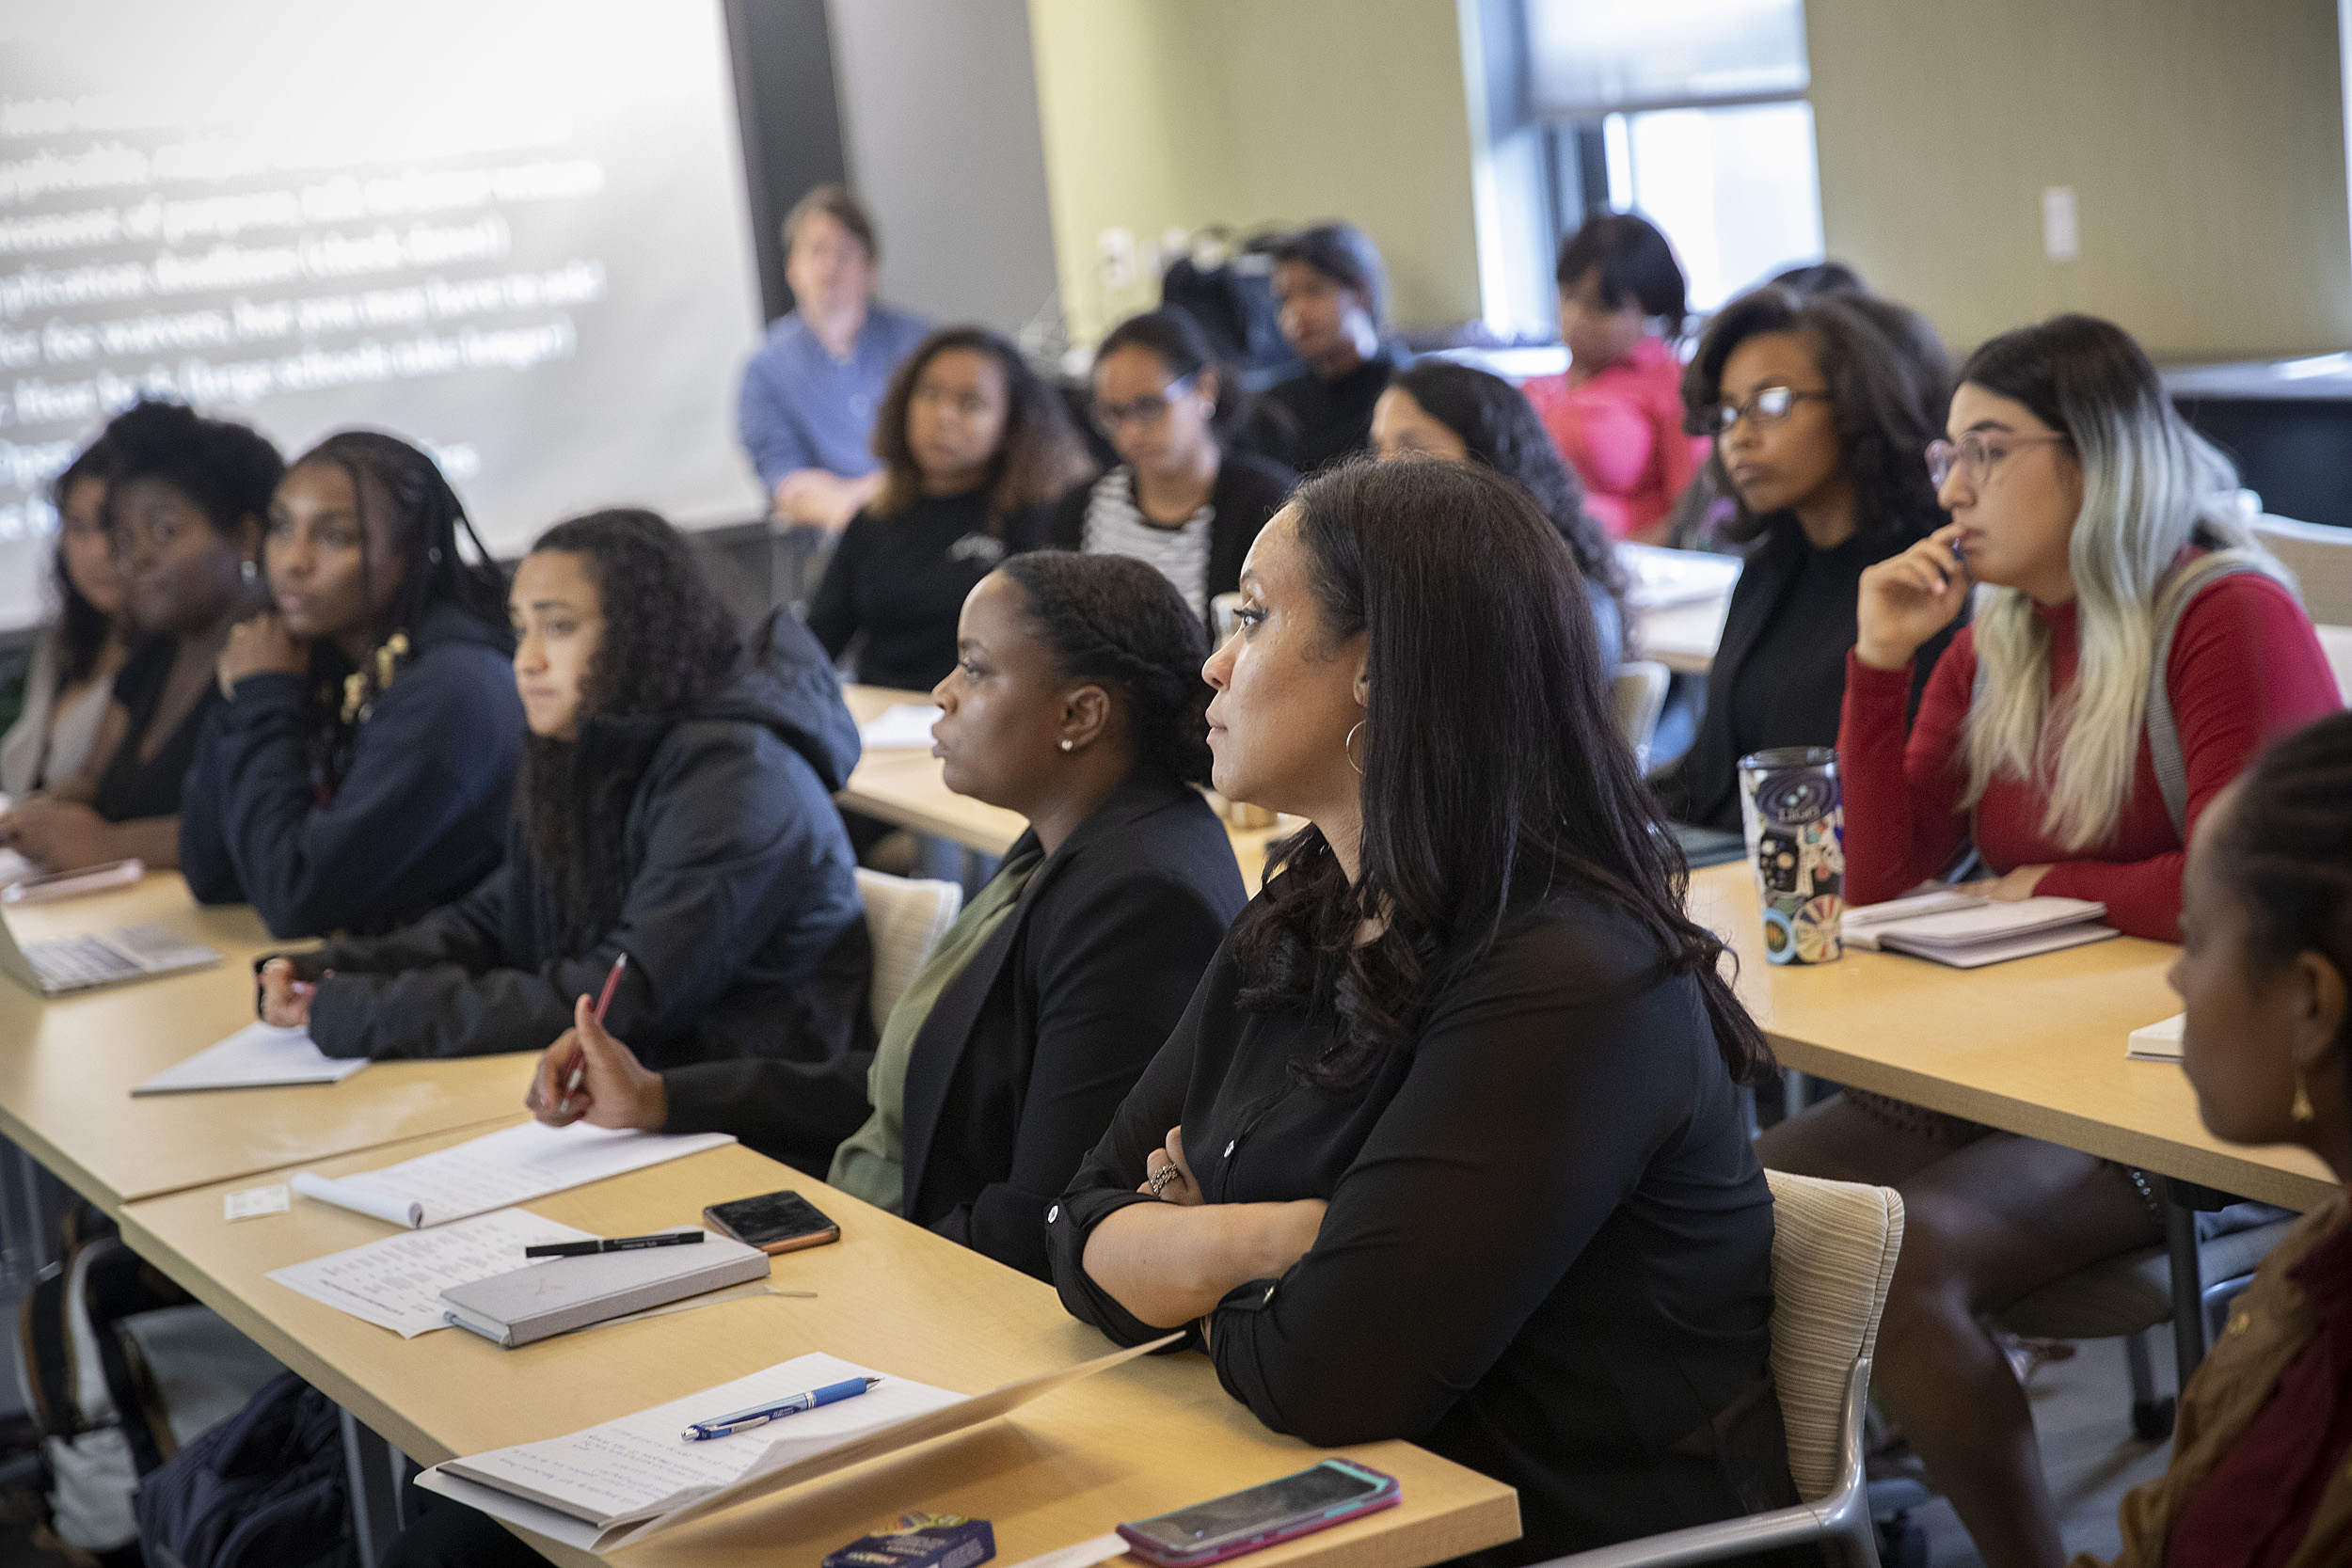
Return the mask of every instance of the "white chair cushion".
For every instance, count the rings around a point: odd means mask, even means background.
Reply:
[[[903,879],[859,867],[854,874],[864,901],[874,961],[868,1003],[876,1031],[882,1030],[890,1011],[961,910],[961,890],[954,883],[939,880]]]
[[[1772,1368],[1788,1435],[1791,1474],[1801,1497],[1811,1502],[1831,1494],[1841,1481],[1840,1442],[1844,1402],[1855,1361],[1874,1352],[1878,1324],[1900,1245],[1903,1225],[1902,1198],[1892,1189],[1767,1172],[1774,1197]]]

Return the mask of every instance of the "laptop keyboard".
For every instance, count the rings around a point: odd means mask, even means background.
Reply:
[[[56,939],[26,944],[23,951],[49,990],[66,990],[132,977],[143,971],[93,935]]]

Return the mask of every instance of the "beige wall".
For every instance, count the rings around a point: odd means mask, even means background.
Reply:
[[[1855,264],[1872,286],[1924,309],[1957,349],[2062,309],[2106,314],[2134,332],[2159,358],[2208,360],[2352,347],[2352,241],[2347,240],[2344,132],[2335,4],[2321,0],[1807,0],[1824,227],[1830,254]],[[2060,184],[2077,189],[2081,259],[2054,263],[2042,252],[2041,191]]]
[[[1340,215],[1361,224],[1380,247],[1392,274],[1395,320],[1410,325],[1459,321],[1479,314],[1479,285],[1459,24],[1454,0],[1028,0],[1057,267],[1072,338],[1089,341],[1124,315],[1157,303],[1155,277],[1113,293],[1103,284],[1097,237],[1105,227],[1126,227],[1141,245],[1167,230],[1223,221],[1244,230]]]

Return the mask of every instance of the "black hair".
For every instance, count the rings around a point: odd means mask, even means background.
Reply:
[[[58,673],[61,688],[84,681],[94,672],[116,623],[87,597],[73,582],[67,564],[63,518],[72,491],[86,481],[105,483],[110,478],[114,460],[112,449],[103,435],[80,453],[52,481],[51,500],[59,519],[59,537],[52,567],[60,608],[57,628],[61,657]]]
[[[1389,281],[1383,257],[1367,234],[1352,223],[1335,220],[1305,228],[1283,236],[1271,250],[1274,264],[1295,261],[1357,293],[1376,327],[1386,321],[1389,308]]]
[[[122,490],[135,481],[152,479],[170,484],[202,511],[217,534],[233,541],[247,517],[260,524],[285,469],[281,457],[272,444],[246,425],[202,417],[183,404],[143,399],[110,421],[103,438],[114,455],[105,511],[111,527],[116,517]]]
[[[1011,341],[986,327],[971,325],[938,329],[921,341],[894,373],[875,421],[870,444],[885,468],[882,488],[866,509],[878,518],[907,511],[923,494],[923,478],[906,430],[915,385],[933,358],[951,350],[977,353],[995,362],[1004,381],[1009,404],[1003,433],[983,482],[991,531],[1000,534],[1007,518],[1021,508],[1055,501],[1093,472],[1093,464],[1057,391],[1030,368]]]
[[[1767,280],[1770,284],[1789,289],[1801,294],[1846,293],[1866,294],[1869,292],[1857,272],[1846,264],[1832,260],[1788,268]]]
[[[1139,560],[1118,555],[1045,550],[1013,555],[997,569],[1023,589],[1029,611],[1065,679],[1100,682],[1109,688],[1123,707],[1128,736],[1137,761],[1182,784],[1208,784],[1212,758],[1207,743],[1205,710],[1213,694],[1200,672],[1211,650],[1202,621],[1158,569]]]
[[[1391,1052],[1407,1048],[1426,995],[1486,951],[1513,905],[1565,892],[1625,911],[1657,942],[1664,973],[1689,975],[1699,990],[1723,1059],[1736,1081],[1752,1082],[1772,1061],[1762,1036],[1718,970],[1725,944],[1683,913],[1685,863],[1618,728],[1587,602],[1561,536],[1517,484],[1480,466],[1419,460],[1357,461],[1310,478],[1291,499],[1325,643],[1368,634],[1370,708],[1364,730],[1359,874],[1352,886],[1317,827],[1289,839],[1232,935],[1248,1008],[1304,1008],[1337,1018],[1340,1037],[1324,1058],[1294,1067],[1308,1083],[1340,1091],[1363,1084]],[[1359,942],[1365,921],[1377,920],[1379,935]]]
[[[1564,292],[1598,268],[1598,297],[1605,309],[1617,310],[1629,299],[1638,302],[1646,315],[1661,319],[1665,338],[1679,338],[1688,315],[1686,277],[1665,236],[1647,220],[1632,213],[1616,213],[1591,218],[1563,244],[1555,269],[1556,283]]]
[[[1130,317],[1114,327],[1098,345],[1091,362],[1097,371],[1116,352],[1130,347],[1140,348],[1158,356],[1173,379],[1191,379],[1205,372],[1214,372],[1217,392],[1210,425],[1222,442],[1252,411],[1253,402],[1235,372],[1217,359],[1206,335],[1191,314],[1179,308],[1164,308]]]
[[[2247,957],[2261,969],[2273,971],[2304,952],[2325,957],[2352,984],[2352,713],[2337,712],[2276,743],[2261,755],[2247,774],[2212,846],[2222,879],[2240,891],[2253,922]],[[2348,1076],[2352,1074],[2352,1018],[2347,1019],[2338,1040]]]
[[[2158,372],[2134,337],[2110,322],[2082,313],[2067,313],[2006,332],[1984,342],[1965,360],[1958,379],[2019,402],[2052,429],[2072,440],[2077,436],[2067,411],[2085,408],[2128,410],[2165,424],[2172,413]]]
[[[1434,357],[1422,359],[1397,374],[1391,382],[1460,438],[1473,460],[1518,483],[1560,532],[1581,574],[1621,603],[1629,585],[1613,545],[1603,528],[1585,510],[1582,483],[1564,459],[1524,394],[1507,381],[1477,368]]]
[[[644,772],[669,728],[724,684],[739,665],[743,644],[734,620],[682,536],[656,512],[616,508],[576,517],[550,529],[533,543],[532,553],[561,551],[580,554],[602,601],[603,633],[582,683],[579,742],[531,736],[517,781],[517,802],[532,861],[556,892],[566,951],[583,950],[617,917],[626,891],[626,820]]]
[[[1925,447],[1941,435],[1953,385],[1948,358],[1932,329],[1915,311],[1874,296],[1833,293],[1808,296],[1769,284],[1731,302],[1712,319],[1683,377],[1686,426],[1694,434],[1713,434],[1708,420],[1721,402],[1724,366],[1740,343],[1768,333],[1791,333],[1804,341],[1827,387],[1843,467],[1853,487],[1856,533],[1873,540],[1923,538],[1947,520],[1924,465]],[[1719,441],[1708,458],[1711,479],[1737,510],[1722,530],[1724,538],[1741,543],[1766,533],[1778,515],[1752,515],[1731,484]]]
[[[397,436],[376,431],[350,430],[329,436],[294,461],[288,472],[314,463],[339,467],[349,479],[364,533],[370,480],[390,499],[394,543],[405,566],[402,584],[372,637],[378,642],[394,630],[414,627],[435,602],[447,603],[501,630],[506,626],[505,579],[475,532],[462,504],[436,461],[424,451]],[[459,531],[472,544],[477,560],[468,563],[459,553]]]

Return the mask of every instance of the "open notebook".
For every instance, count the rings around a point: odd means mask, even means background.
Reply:
[[[2055,897],[2035,897],[2014,902],[1985,901],[1967,895],[1937,895],[1938,899],[1964,898],[1974,900],[1955,907],[1947,901],[1934,912],[1911,912],[1907,918],[1887,919],[1872,906],[1849,911],[1841,927],[1844,939],[1850,945],[1909,954],[1957,968],[1969,969],[2111,939],[2122,933],[2101,923],[2107,911],[2102,902]]]
[[[1155,1349],[1178,1338],[1174,1335],[971,1397],[882,1373],[822,1354],[804,1354],[734,1382],[564,1436],[444,1462],[421,1473],[417,1484],[564,1544],[599,1554],[710,1513],[1009,1413],[1044,1394]],[[882,1378],[868,1393],[726,1437],[686,1443],[681,1432],[691,1422],[858,1376]]]

